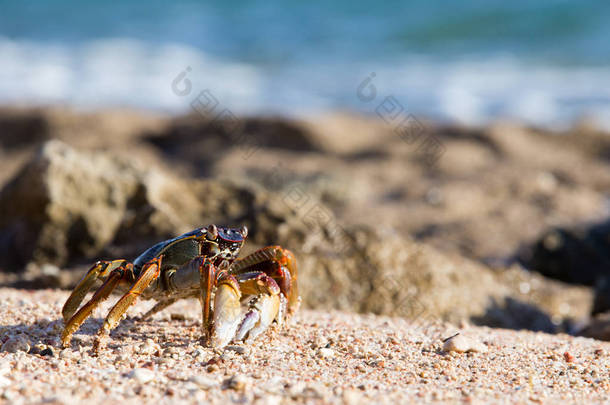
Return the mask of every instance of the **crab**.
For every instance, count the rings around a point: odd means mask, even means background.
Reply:
[[[300,301],[297,286],[297,268],[294,256],[290,251],[279,246],[267,246],[243,258],[237,258],[248,234],[247,227],[236,228],[220,227],[212,224],[159,243],[146,250],[132,262],[123,259],[95,262],[72,292],[62,309],[65,326],[61,336],[62,345],[69,348],[72,336],[100,303],[106,299],[116,289],[122,289],[124,293],[107,315],[95,338],[93,348],[95,353],[102,349],[111,330],[117,326],[129,308],[139,297],[157,300],[156,304],[140,318],[144,320],[181,299],[195,297],[199,299],[202,307],[202,338],[208,346],[219,349],[234,341],[250,342],[268,328],[275,321],[281,328],[286,316],[294,313],[298,308]],[[98,279],[103,281],[90,300],[80,308],[80,304]]]

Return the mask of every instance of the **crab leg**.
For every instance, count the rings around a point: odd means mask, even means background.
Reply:
[[[215,282],[216,268],[211,262],[204,257],[196,257],[199,272],[200,292],[200,301],[202,309],[202,334],[204,341],[208,341],[210,339],[211,319],[211,297]]]
[[[116,287],[121,280],[125,278],[125,274],[132,274],[132,268],[131,264],[127,264],[125,267],[121,266],[111,272],[107,279],[88,302],[66,322],[61,338],[63,347],[68,347],[70,343],[73,334],[82,324],[86,319],[99,304],[106,299]]]
[[[103,325],[99,330],[94,345],[94,352],[98,352],[103,346],[103,341],[110,331],[116,327],[129,307],[134,303],[140,295],[150,284],[150,283],[158,278],[160,273],[162,257],[159,257],[152,260],[143,266],[141,272],[133,286],[123,295],[110,311],[104,321]]]
[[[120,260],[106,261],[98,261],[91,267],[75,288],[63,306],[62,313],[64,320],[67,321],[75,314],[82,301],[97,279],[104,279],[114,270],[123,267],[127,264],[127,260],[119,259]]]

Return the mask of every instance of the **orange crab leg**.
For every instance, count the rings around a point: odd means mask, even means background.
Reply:
[[[63,347],[68,347],[70,343],[73,334],[82,324],[98,305],[106,299],[116,287],[124,276],[124,270],[131,273],[131,267],[129,264],[126,269],[120,267],[111,272],[107,279],[88,302],[66,322],[61,338]]]
[[[99,261],[94,264],[75,288],[64,305],[62,311],[62,315],[65,321],[68,321],[74,314],[77,310],[86,295],[97,280],[106,278],[112,271],[126,265],[128,261],[121,259],[117,260],[109,261]]]
[[[200,276],[200,300],[202,308],[202,329],[204,340],[208,340],[211,318],[211,296],[215,283],[216,267],[206,258],[202,256],[195,259],[199,261],[198,267]]]
[[[102,346],[104,338],[108,335],[110,331],[116,327],[127,310],[137,299],[144,290],[149,286],[152,281],[156,280],[159,276],[161,268],[162,256],[152,260],[142,267],[141,272],[133,286],[115,304],[106,317],[102,326],[99,330],[94,345],[94,352],[98,352]]]

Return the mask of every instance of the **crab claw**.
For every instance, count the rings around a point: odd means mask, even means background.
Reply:
[[[241,341],[245,339],[249,331],[256,326],[260,319],[260,315],[258,311],[250,310],[246,314],[241,324],[240,325],[235,338],[236,341]]]
[[[210,341],[211,346],[217,348],[221,348],[227,345],[235,336],[242,318],[242,311],[240,303],[241,294],[238,282],[233,276],[224,274],[220,278],[217,285],[214,302],[214,308],[213,323]]]
[[[256,337],[267,329],[278,315],[278,311],[280,310],[280,300],[279,295],[273,295],[261,294],[253,299],[250,305],[250,309],[246,315],[244,321],[241,325],[237,335],[236,340],[244,340],[248,343],[252,342]]]

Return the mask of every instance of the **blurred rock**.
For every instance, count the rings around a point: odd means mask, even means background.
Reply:
[[[601,314],[593,318],[578,334],[582,336],[606,341],[610,341],[610,313],[604,313],[606,314]]]
[[[101,255],[116,254],[122,257],[132,257],[159,240],[179,234],[210,223],[233,225],[247,225],[251,230],[249,241],[254,249],[257,245],[276,243],[284,229],[282,225],[293,216],[280,199],[273,198],[265,191],[255,186],[228,181],[196,181],[177,178],[155,168],[145,166],[136,158],[129,161],[109,154],[79,151],[57,140],[46,142],[39,152],[0,192],[0,267],[21,271],[27,268],[30,281],[36,274],[47,279],[62,280],[56,266],[96,259]],[[38,264],[26,266],[29,262]]]
[[[593,303],[592,313],[597,314],[610,310],[610,222],[606,221],[598,224],[568,228],[555,228],[545,233],[530,247],[523,247],[520,252],[520,260],[526,268],[536,271],[548,277],[570,283],[591,286],[595,286],[595,299]]]
[[[539,272],[545,276],[570,283],[586,285],[594,285],[603,276],[610,275],[610,223],[605,223],[588,229],[578,228],[569,229],[561,228],[553,229],[544,234],[535,242],[531,248],[526,248],[520,253],[520,258],[525,267]]]
[[[317,140],[305,126],[297,121],[275,118],[244,118],[238,119],[232,116],[216,117],[206,117],[196,114],[192,114],[187,116],[176,118],[159,131],[152,131],[146,134],[145,139],[160,149],[168,158],[178,160],[183,164],[188,164],[199,173],[208,174],[212,171],[214,162],[222,157],[231,150],[237,150],[243,158],[247,159],[262,148],[284,149],[303,152],[319,150],[320,146]]]
[[[590,293],[585,289],[553,283],[548,284],[540,277],[530,278],[537,287],[535,292],[525,295],[520,290],[523,279],[530,277],[525,270],[513,269],[499,274],[475,262],[453,255],[446,255],[433,248],[382,230],[361,226],[342,228],[344,237],[323,237],[331,234],[330,229],[307,233],[302,245],[312,249],[299,255],[301,272],[308,275],[298,278],[306,307],[321,308],[338,308],[343,310],[393,315],[415,319],[420,317],[447,320],[457,323],[465,319],[471,319],[477,323],[517,329],[524,328],[549,331],[557,331],[550,318],[568,316],[576,318],[586,317],[589,310]],[[515,312],[516,299],[510,297],[521,297],[532,310],[523,312],[524,304],[519,306],[519,312]]]
[[[129,227],[131,234],[168,235],[184,229],[197,212],[199,202],[185,185],[154,170],[138,167],[134,163],[98,153],[80,152],[59,141],[48,141],[40,151],[0,193],[0,255],[3,267],[15,270],[21,268],[30,261],[62,265],[75,256],[91,257],[97,254],[114,239],[120,228]]]
[[[610,275],[606,274],[600,276],[596,284],[594,289],[595,293],[592,309],[592,314],[595,315],[609,311],[610,311]]]
[[[16,148],[41,142],[50,138],[50,130],[48,121],[41,111],[37,111],[10,109],[2,109],[0,112],[0,147],[11,150]]]

